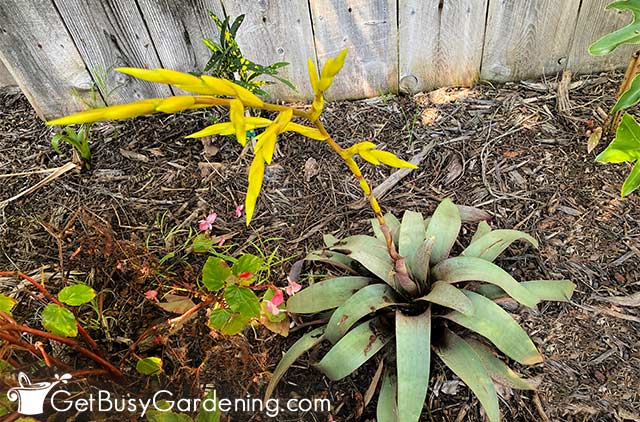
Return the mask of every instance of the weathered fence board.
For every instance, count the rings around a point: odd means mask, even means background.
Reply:
[[[332,57],[348,46],[349,52],[344,69],[334,81],[332,88],[328,92],[327,97],[337,99],[358,98],[376,96],[388,92],[397,92],[398,84],[397,12],[395,0],[312,0],[310,1],[318,61],[323,64],[328,57]]]
[[[276,1],[262,0],[249,3],[241,0],[224,0],[224,6],[227,14],[233,18],[245,13],[245,19],[238,34],[238,42],[246,57],[260,64],[266,65],[277,62],[287,62],[291,64],[281,69],[280,75],[291,82],[296,88],[298,92],[293,91],[284,85],[279,83],[266,89],[275,97],[286,99],[301,99],[308,98],[313,95],[307,75],[307,59],[311,58],[315,61],[316,56],[308,3],[300,0],[282,0]]]
[[[481,73],[482,79],[502,81],[532,78],[560,71],[565,68],[576,23],[581,0],[491,0],[489,4],[485,45]]]
[[[19,0],[1,0],[0,5],[0,57],[6,66],[11,69],[16,81],[41,117],[46,118],[74,111],[83,107],[80,101],[71,95],[72,88],[81,89],[90,86],[91,79],[79,54],[60,17],[49,0],[37,0],[26,2]]]
[[[620,13],[615,10],[605,10],[605,6],[611,2],[610,0],[583,0],[569,57],[568,67],[575,72],[588,73],[625,67],[632,52],[639,48],[632,46],[625,46],[618,48],[615,52],[605,56],[596,57],[589,55],[588,48],[592,43],[604,35],[629,23],[631,18],[631,12]]]
[[[208,15],[209,10],[221,16],[223,12],[219,0],[182,0],[178,2],[171,0],[138,0],[138,2],[161,63],[164,68],[173,69],[188,72],[203,70],[209,58],[209,51],[200,38],[217,38],[218,32],[214,22]]]
[[[450,0],[442,2],[438,0],[399,0],[399,41],[400,89],[410,93],[452,85],[472,85],[480,71],[487,5],[487,0]]]
[[[114,67],[126,66],[151,68],[162,67],[144,22],[135,2],[128,0],[54,0],[75,41],[88,69],[94,76]],[[115,72],[107,72],[107,91],[111,91],[109,97],[104,99],[109,103],[121,103],[138,99],[171,95],[169,87],[140,80]]]

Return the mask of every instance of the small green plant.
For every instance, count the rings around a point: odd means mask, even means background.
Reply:
[[[246,15],[240,15],[231,22],[230,17],[225,15],[222,21],[214,12],[209,12],[210,17],[215,22],[220,32],[219,43],[206,38],[201,39],[211,52],[211,56],[205,67],[204,72],[216,77],[230,80],[260,96],[268,96],[267,92],[262,89],[263,86],[273,84],[274,82],[260,79],[261,76],[268,76],[279,81],[295,91],[296,90],[292,83],[278,75],[280,69],[289,64],[285,62],[279,62],[266,66],[255,63],[245,58],[236,40],[237,33]]]
[[[640,53],[636,52],[633,56],[618,93],[619,98],[611,111],[612,115],[609,120],[609,132],[615,130],[615,137],[605,150],[596,157],[597,161],[605,163],[636,162],[622,187],[621,193],[623,197],[628,195],[640,187],[640,126],[632,116],[624,111],[636,105],[640,100],[640,75],[636,75],[639,65]],[[589,51],[590,55],[599,56],[610,54],[621,45],[630,44],[640,44],[640,0],[625,0],[611,2],[606,9],[616,9],[620,11],[631,11],[633,16],[632,22],[626,26],[604,36],[590,46]],[[601,131],[596,131],[590,140],[590,144],[597,144]]]
[[[85,170],[90,170],[92,165],[91,160],[92,160],[89,142],[91,124],[82,124],[77,131],[70,127],[65,127],[53,136],[51,142],[52,147],[56,153],[61,154],[60,147],[60,143],[63,142],[72,146],[77,153]]]
[[[401,222],[390,214],[384,216],[401,258],[394,262],[388,252],[382,227],[377,220],[372,220],[374,236],[355,235],[341,240],[325,235],[326,248],[310,254],[305,260],[325,262],[350,271],[348,276],[329,278],[311,285],[287,300],[286,309],[291,313],[307,315],[321,313],[329,322],[304,336],[293,345],[276,368],[264,398],[269,399],[283,373],[306,351],[324,342],[332,347],[315,366],[334,381],[346,377],[374,356],[379,355],[385,366],[377,408],[378,422],[419,421],[427,392],[432,352],[476,393],[491,422],[501,420],[494,382],[516,389],[535,389],[535,382],[520,377],[493,353],[487,341],[511,359],[526,365],[540,363],[543,359],[530,338],[509,313],[495,302],[509,297],[528,308],[544,300],[569,301],[575,286],[568,280],[537,280],[520,283],[493,262],[513,242],[521,238],[537,247],[537,241],[526,233],[513,230],[492,230],[486,222],[481,222],[471,242],[458,256],[450,257],[462,224],[459,209],[449,200],[444,200],[426,221],[418,212],[406,211]],[[406,266],[406,272],[398,270]]]
[[[53,303],[46,305],[41,315],[42,324],[45,329],[53,334],[65,337],[76,337],[78,334],[78,323],[74,314],[66,307],[63,304],[74,307],[78,307],[92,301],[96,294],[92,288],[83,284],[75,284],[64,288],[58,293],[58,301],[62,303]]]

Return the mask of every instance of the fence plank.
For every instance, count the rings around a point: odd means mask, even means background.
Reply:
[[[588,52],[588,47],[602,36],[631,22],[631,12],[620,13],[615,10],[604,10],[605,6],[612,0],[583,0],[570,53],[568,67],[576,73],[589,73],[607,70],[611,70],[625,67],[628,63],[630,56],[638,47],[634,46],[622,46],[609,55],[598,57],[591,56]]]
[[[9,71],[2,62],[1,60],[0,62],[0,87],[8,86],[17,84],[13,78]]]
[[[163,67],[188,72],[199,71],[203,70],[210,56],[208,48],[202,43],[201,38],[213,38],[217,32],[214,21],[209,17],[208,11],[212,11],[218,15],[222,15],[222,8],[219,0],[182,0],[178,2],[171,0],[137,0]]]
[[[399,0],[399,35],[400,89],[412,93],[450,85],[467,86],[474,82],[480,71],[487,5],[487,0]]]
[[[128,0],[54,0],[90,72],[95,76],[106,71],[108,91],[116,88],[106,100],[110,103],[122,103],[152,97],[161,97],[171,95],[171,90],[166,86],[143,81],[109,70],[119,66],[126,66],[152,68],[162,67],[143,20],[135,2]]]
[[[490,0],[481,76],[484,79],[501,81],[532,78],[560,71],[566,66],[572,37],[577,19],[580,0]]]
[[[61,19],[50,0],[41,0],[25,2],[21,0],[1,0],[0,5],[0,60],[10,69],[16,81],[40,117],[49,118],[76,111],[84,108],[81,101],[71,96],[71,89],[86,89],[91,85],[91,79],[77,50]]]
[[[349,50],[344,68],[334,81],[334,85],[328,92],[328,97],[335,99],[347,99],[377,96],[387,92],[397,92],[398,88],[397,8],[396,0],[310,0],[313,24],[318,61],[322,64],[329,57],[335,56],[347,46]]]
[[[273,96],[282,99],[296,100],[312,98],[313,94],[309,84],[307,73],[307,59],[311,58],[315,61],[316,57],[311,20],[307,1],[299,0],[281,0],[277,1],[261,0],[248,3],[243,0],[224,0],[224,6],[227,13],[233,18],[245,13],[245,19],[238,33],[237,40],[245,56],[259,64],[267,65],[276,62],[289,62],[288,66],[281,68],[280,76],[292,82],[298,92],[293,91],[279,82],[266,88]]]

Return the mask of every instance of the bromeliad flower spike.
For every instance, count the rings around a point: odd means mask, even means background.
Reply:
[[[309,61],[309,76],[315,95],[309,111],[265,102],[247,89],[228,80],[205,75],[197,76],[173,70],[159,69],[119,68],[119,72],[147,81],[172,85],[182,90],[196,94],[142,100],[131,103],[89,110],[50,121],[47,125],[68,125],[129,118],[156,113],[175,113],[191,109],[215,106],[229,107],[229,121],[212,125],[192,134],[187,138],[197,138],[213,135],[235,135],[237,141],[244,146],[248,140],[246,134],[248,130],[264,129],[255,139],[254,157],[249,170],[248,185],[244,208],[248,225],[251,221],[262,185],[266,165],[271,163],[278,136],[285,132],[295,132],[312,139],[325,142],[342,158],[358,181],[369,201],[378,221],[385,227],[382,212],[354,157],[358,156],[375,165],[383,164],[393,167],[417,168],[413,164],[400,159],[390,152],[377,150],[375,144],[368,142],[359,143],[344,150],[328,133],[319,119],[324,107],[324,95],[343,66],[347,52],[346,48],[334,58],[329,58],[318,75],[313,59]],[[247,107],[279,113],[274,119],[246,116],[245,111]],[[309,126],[294,122],[295,117],[307,120]],[[387,246],[392,247],[391,236],[387,234]]]

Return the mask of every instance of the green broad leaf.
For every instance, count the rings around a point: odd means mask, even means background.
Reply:
[[[472,243],[479,239],[486,234],[490,233],[492,230],[489,224],[485,221],[478,222],[478,226],[471,240],[471,244]]]
[[[51,142],[51,145],[54,150],[57,154],[61,154],[61,152],[59,148],[60,144],[60,142],[64,140],[64,135],[60,133],[53,135]]]
[[[396,334],[397,384],[397,393],[398,421],[418,422],[426,399],[430,371],[431,325],[431,310],[429,309],[419,316],[407,316],[397,309],[395,318]]]
[[[192,422],[191,417],[185,414],[176,413],[170,410],[175,404],[163,400],[158,402],[157,402],[156,406],[150,406],[145,415],[147,422]]]
[[[202,283],[211,291],[217,291],[223,288],[227,279],[228,279],[231,274],[231,270],[226,262],[220,258],[211,256],[207,260],[202,271]]]
[[[430,237],[425,239],[416,252],[414,259],[410,267],[411,272],[414,277],[420,284],[422,289],[426,288],[429,280],[430,264],[430,259],[435,239],[434,237]]]
[[[460,213],[456,205],[449,199],[444,199],[438,206],[434,212],[428,225],[426,231],[426,238],[434,237],[435,239],[430,258],[430,263],[434,265],[444,260],[448,257],[457,237],[461,227],[461,222]]]
[[[640,75],[637,75],[633,80],[628,90],[623,93],[618,100],[614,106],[611,112],[614,113],[620,110],[626,109],[635,105],[640,101]]]
[[[227,308],[223,308],[221,309],[216,309],[212,311],[209,317],[208,325],[212,328],[220,332],[225,335],[235,335],[241,332],[248,324],[251,318],[238,312],[234,312]]]
[[[568,302],[571,298],[576,285],[569,280],[533,280],[520,283],[524,287],[543,301],[551,301]],[[492,300],[510,296],[506,292],[496,285],[481,285],[477,290],[478,293]]]
[[[396,304],[396,295],[393,289],[384,284],[373,284],[362,288],[343,303],[332,315],[326,326],[325,338],[334,344],[340,340],[355,323],[365,316],[373,313],[380,309]]]
[[[326,247],[330,247],[332,246],[340,240],[334,236],[330,234],[324,234],[323,237],[323,241]]]
[[[624,1],[615,1],[609,4],[605,9],[616,9],[622,11],[628,10],[632,12],[632,22],[626,26],[613,32],[607,34],[598,40],[589,47],[589,53],[594,56],[601,56],[609,54],[622,44],[640,44],[640,0],[626,0]]]
[[[157,357],[147,357],[139,360],[136,364],[136,371],[143,375],[154,375],[162,373],[163,369],[163,363],[161,359]]]
[[[452,283],[464,281],[481,281],[497,285],[505,291],[514,299],[525,306],[532,307],[539,303],[539,298],[514,279],[514,278],[501,268],[492,263],[481,258],[473,257],[453,257],[442,262],[432,269],[431,275],[437,280]]]
[[[203,400],[198,413],[195,419],[195,422],[220,422],[221,416],[221,410],[219,409],[217,401],[215,399],[215,395],[213,391],[211,391],[204,396]]]
[[[398,422],[397,395],[397,380],[395,375],[392,371],[385,369],[378,398],[376,414],[377,422]]]
[[[467,315],[473,315],[473,307],[472,303],[462,291],[449,283],[445,281],[438,281],[433,284],[428,295],[417,299],[416,300],[426,301],[446,307]]]
[[[94,289],[84,284],[75,284],[75,285],[64,287],[58,294],[58,299],[62,302],[68,305],[73,306],[79,306],[86,303],[90,302],[96,295]]]
[[[470,245],[463,251],[461,255],[471,257],[481,258],[491,262],[512,244],[515,240],[525,240],[532,244],[537,249],[538,243],[536,239],[526,233],[515,230],[494,230],[484,235],[475,241],[472,241]]]
[[[347,255],[352,259],[360,263],[368,270],[383,280],[391,286],[395,286],[393,261],[389,254],[385,243],[371,236],[357,235],[346,238],[335,244],[332,248]]]
[[[445,333],[444,344],[439,347],[435,347],[434,350],[440,359],[471,389],[478,399],[483,407],[487,415],[490,422],[500,422],[500,413],[497,393],[495,387],[480,358],[474,350],[461,338],[448,330]]]
[[[400,228],[398,251],[401,256],[406,258],[406,261],[410,269],[414,266],[416,255],[418,250],[425,240],[425,227],[423,218],[421,214],[413,211],[405,211]]]
[[[640,127],[634,117],[625,112],[616,131],[616,136],[609,146],[596,157],[596,162],[613,163],[629,161],[633,161],[640,158]]]
[[[12,314],[12,309],[15,305],[17,303],[15,299],[12,298],[2,294],[0,294],[0,311],[1,311],[11,316]]]
[[[213,240],[207,234],[202,233],[197,235],[194,239],[192,243],[192,248],[193,252],[198,253],[207,253],[213,248],[214,244]]]
[[[489,347],[474,339],[465,339],[469,345],[480,358],[490,377],[496,382],[500,384],[514,389],[525,390],[533,390],[537,389],[538,381],[523,379],[494,354]]]
[[[394,337],[389,335],[385,335],[378,326],[378,317],[376,319],[365,321],[348,333],[337,343],[333,346],[316,366],[330,379],[334,381],[339,380],[349,375],[371,358]]]
[[[353,276],[347,276],[327,279],[306,287],[287,300],[286,309],[290,312],[298,314],[312,314],[339,307],[359,290],[376,280],[367,277]]]
[[[303,260],[311,261],[315,261],[325,263],[331,265],[335,267],[349,272],[354,273],[354,271],[351,266],[354,261],[346,255],[341,253],[328,250],[321,250],[319,251],[315,251],[306,256]]]
[[[386,213],[383,217],[384,217],[385,223],[389,229],[393,239],[395,245],[398,245],[400,228],[401,224],[397,217],[390,213]],[[374,236],[380,240],[385,241],[384,235],[383,234],[378,220],[374,218],[370,220],[372,225]]]
[[[238,259],[233,265],[231,269],[234,275],[237,275],[242,273],[247,272],[254,274],[259,271],[262,266],[264,261],[260,258],[254,255],[250,254],[245,254]]]
[[[41,315],[43,327],[50,333],[64,337],[76,337],[78,333],[77,325],[75,317],[71,311],[57,304],[49,304],[44,309]]]
[[[633,192],[639,188],[640,184],[640,160],[635,163],[629,175],[626,179],[621,190],[621,196],[625,197]]]
[[[230,285],[225,288],[224,294],[224,298],[231,310],[238,313],[247,318],[256,317],[260,317],[260,303],[258,298],[253,291],[247,288],[234,285]]]
[[[299,358],[306,352],[321,342],[324,338],[323,334],[324,330],[324,327],[320,327],[306,334],[293,344],[284,355],[278,364],[266,389],[264,398],[264,402],[267,402],[272,395],[275,387],[284,374],[293,364]]]
[[[476,293],[468,291],[463,291],[472,302],[474,309],[473,315],[469,316],[455,311],[443,316],[448,319],[487,338],[500,350],[508,356],[520,363],[530,365],[542,362],[542,357],[527,334],[513,318],[512,316],[488,298]]]

